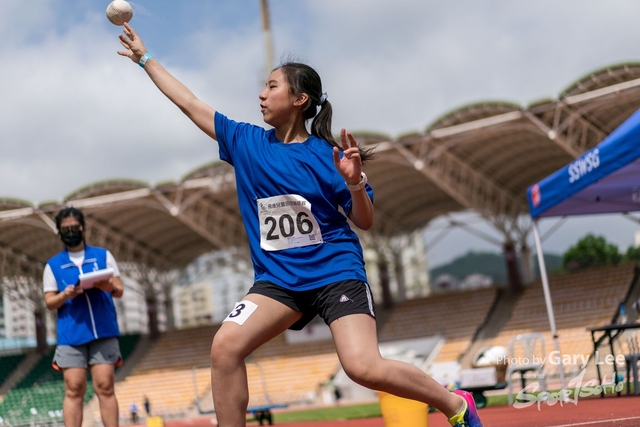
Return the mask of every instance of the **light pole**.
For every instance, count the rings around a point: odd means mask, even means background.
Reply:
[[[266,70],[266,76],[272,71],[274,67],[273,60],[273,49],[271,31],[270,23],[267,0],[261,0],[261,8],[262,24],[265,46]]]

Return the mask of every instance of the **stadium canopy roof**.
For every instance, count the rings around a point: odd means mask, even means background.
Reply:
[[[613,66],[593,72],[572,84],[557,100],[540,101],[526,107],[504,102],[483,102],[461,107],[442,116],[422,132],[404,135],[398,138],[370,133],[355,134],[361,144],[377,146],[377,158],[364,168],[376,193],[376,217],[375,232],[383,236],[391,236],[421,229],[434,218],[447,213],[464,210],[474,210],[491,220],[503,233],[508,234],[509,223],[528,213],[526,188],[596,146],[640,106],[640,63]],[[142,262],[158,269],[182,268],[201,254],[214,249],[246,246],[246,237],[237,206],[233,168],[217,160],[189,174],[179,182],[153,186],[130,180],[117,180],[92,184],[76,191],[62,201],[37,205],[15,200],[0,200],[0,277],[40,271],[44,262],[61,248],[55,232],[54,215],[64,204],[83,208],[87,216],[88,237],[92,243],[109,247],[119,261]]]
[[[85,212],[87,237],[91,243],[108,247],[119,261],[142,263],[161,270],[183,267],[198,256],[215,248],[244,246],[246,239],[236,201],[233,169],[225,163],[217,162],[201,168],[190,174],[179,183],[166,183],[152,187],[140,182],[121,180],[106,181],[81,188],[66,198],[63,203],[47,203],[36,207],[23,202],[8,200],[0,200],[0,277],[41,268],[46,260],[62,248],[56,233],[54,218],[58,210],[65,205],[76,206]]]

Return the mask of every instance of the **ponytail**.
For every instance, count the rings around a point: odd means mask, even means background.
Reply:
[[[343,152],[343,148],[341,142],[336,141],[331,132],[332,112],[332,107],[330,102],[326,98],[320,106],[320,111],[315,116],[311,124],[311,131],[312,135],[325,140],[330,144],[336,147]],[[373,148],[363,148],[359,146],[360,157],[363,164],[374,158]]]
[[[333,146],[337,147],[341,151],[343,151],[342,144],[333,137],[331,129],[332,115],[332,108],[331,104],[327,99],[326,93],[322,93],[322,86],[320,77],[314,69],[305,64],[294,62],[286,62],[275,69],[281,69],[287,80],[292,92],[297,94],[305,92],[308,96],[308,101],[303,113],[303,120],[312,120],[311,127],[311,134],[326,141]],[[359,147],[360,157],[363,164],[374,158],[373,148],[365,148]],[[319,111],[316,110],[319,105]]]

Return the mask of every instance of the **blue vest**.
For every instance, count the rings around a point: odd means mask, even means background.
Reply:
[[[97,289],[88,289],[73,299],[65,301],[63,305],[57,310],[57,333],[59,345],[81,345],[100,338],[120,336],[117,320],[116,310],[110,293]],[[66,248],[53,257],[47,263],[53,272],[59,291],[62,292],[69,285],[76,285],[81,271],[70,259]],[[107,249],[89,246],[85,244],[85,256],[82,266],[82,271],[86,273],[106,268]]]

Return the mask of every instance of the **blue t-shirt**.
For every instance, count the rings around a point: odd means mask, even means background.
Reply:
[[[247,232],[255,274],[255,281],[266,280],[288,289],[300,291],[318,288],[338,281],[354,279],[367,282],[362,249],[357,234],[350,228],[345,215],[339,208],[348,213],[352,204],[351,194],[333,163],[332,146],[327,142],[312,135],[305,142],[285,144],[277,140],[274,129],[268,130],[251,124],[234,122],[216,111],[214,123],[220,158],[234,166],[239,207]],[[373,190],[368,184],[366,190],[373,201]]]

